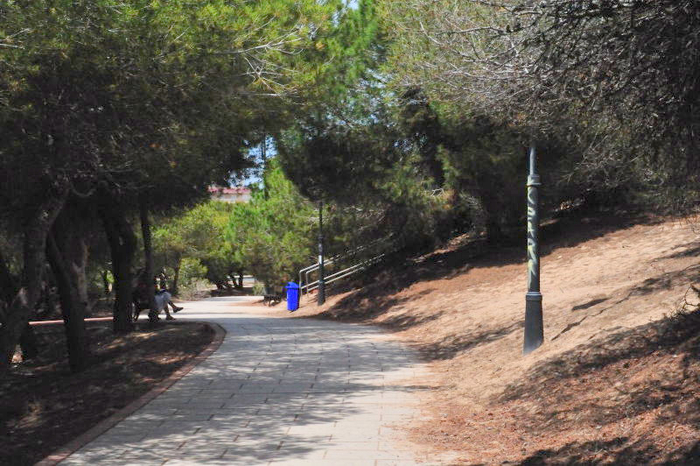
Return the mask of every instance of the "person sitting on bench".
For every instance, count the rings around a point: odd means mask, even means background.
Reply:
[[[158,284],[159,292],[167,291],[167,280],[168,278],[165,271],[163,267],[155,279]],[[177,313],[184,308],[180,306],[177,306],[169,299],[167,303],[169,305],[172,307],[174,313]],[[173,295],[169,292],[169,296]]]

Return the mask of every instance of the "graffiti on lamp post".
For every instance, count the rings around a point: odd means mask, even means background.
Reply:
[[[544,341],[543,328],[542,296],[540,292],[540,264],[538,231],[539,227],[539,197],[540,177],[536,169],[536,153],[535,146],[531,145],[528,152],[529,158],[529,175],[527,181],[527,247],[528,269],[528,291],[526,295],[526,307],[523,354],[527,354],[538,348]]]

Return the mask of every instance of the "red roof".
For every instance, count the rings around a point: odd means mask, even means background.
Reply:
[[[225,194],[247,194],[251,192],[249,188],[243,187],[228,187],[210,186],[208,189],[210,193]]]

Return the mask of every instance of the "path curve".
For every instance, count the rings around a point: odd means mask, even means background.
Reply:
[[[185,303],[185,310],[176,315],[179,320],[209,321],[219,324],[227,333],[219,349],[159,396],[65,459],[59,465],[197,465],[226,465],[408,465],[417,463],[399,427],[417,415],[415,391],[423,389],[415,383],[426,371],[413,351],[387,337],[374,327],[318,320],[276,318],[251,305],[251,297],[225,297]]]

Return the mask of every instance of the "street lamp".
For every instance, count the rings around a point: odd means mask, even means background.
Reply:
[[[323,230],[322,217],[323,203],[321,199],[319,202],[319,227],[318,244],[319,256],[318,260],[319,268],[318,293],[318,305],[323,305],[325,302],[325,293],[324,270],[323,242]]]
[[[540,274],[538,233],[539,223],[539,195],[538,190],[541,185],[539,176],[536,171],[536,153],[534,143],[529,149],[529,175],[527,181],[527,245],[528,267],[528,291],[526,295],[526,307],[523,354],[528,354],[539,347],[543,342],[544,337],[543,332],[542,296],[540,292]]]

